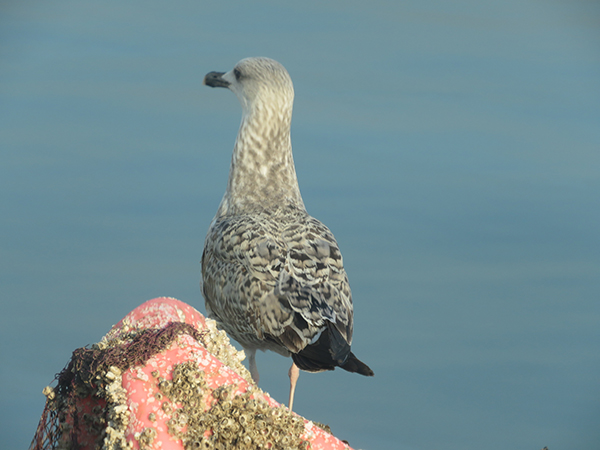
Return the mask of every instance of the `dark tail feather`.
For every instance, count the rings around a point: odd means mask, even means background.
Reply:
[[[361,361],[351,352],[350,352],[345,363],[339,367],[343,369],[350,372],[358,373],[365,376],[373,376],[374,374],[371,368]]]
[[[312,372],[317,372],[327,370],[334,370],[337,366],[347,371],[358,373],[367,376],[372,376],[373,372],[368,366],[356,358],[356,357],[350,350],[350,346],[333,323],[329,323],[327,329],[323,330],[319,339],[313,344],[306,347],[298,353],[292,353],[292,357],[295,364],[302,370]]]

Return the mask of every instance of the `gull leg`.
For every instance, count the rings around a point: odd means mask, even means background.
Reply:
[[[257,385],[258,385],[259,379],[259,375],[256,363],[256,349],[251,349],[253,350],[246,350],[247,354],[248,354],[249,370],[251,374],[252,378]]]
[[[289,404],[289,408],[291,412],[292,410],[295,390],[297,381],[299,377],[299,368],[294,364],[296,363],[292,363],[292,365],[289,370],[288,374],[290,378],[290,387]]]

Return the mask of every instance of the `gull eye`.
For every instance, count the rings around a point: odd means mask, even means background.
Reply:
[[[239,69],[235,68],[234,70],[234,74],[236,78],[237,81],[239,81],[242,76],[241,71]]]

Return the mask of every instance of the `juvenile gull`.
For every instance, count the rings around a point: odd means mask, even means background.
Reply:
[[[225,87],[234,92],[242,105],[242,120],[234,148],[226,191],[207,234],[202,259],[203,292],[207,311],[227,333],[240,343],[248,355],[250,372],[255,382],[259,381],[255,350],[271,350],[285,356],[291,356],[289,409],[292,410],[295,387],[300,368],[311,373],[338,368],[372,377],[373,371],[352,353],[353,313],[351,293],[341,254],[333,234],[325,225],[307,213],[299,189],[292,154],[290,131],[294,92],[291,78],[281,64],[269,58],[248,58],[241,60],[229,73],[211,72],[204,77],[204,84],[213,87]]]

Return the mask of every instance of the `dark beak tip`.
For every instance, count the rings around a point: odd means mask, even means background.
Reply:
[[[212,87],[229,87],[230,83],[221,77],[226,73],[222,72],[210,72],[206,74],[203,80],[203,84]]]

